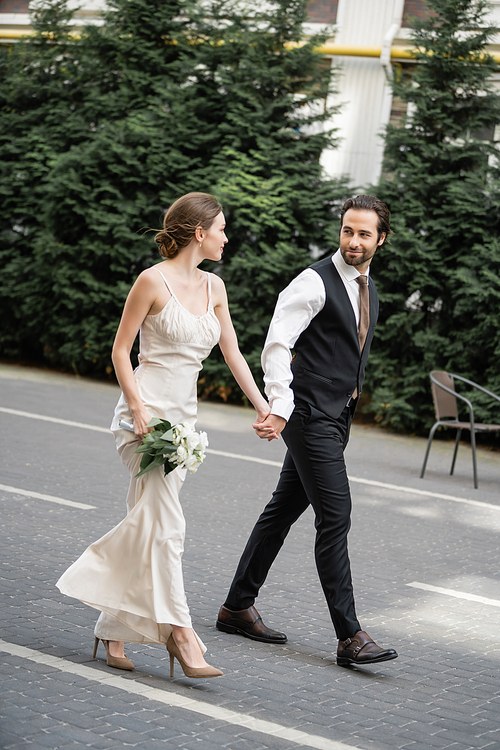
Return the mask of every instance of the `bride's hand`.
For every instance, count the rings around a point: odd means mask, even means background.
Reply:
[[[265,403],[265,404],[262,408],[256,409],[257,415],[255,422],[255,423],[259,423],[264,422],[270,413],[271,410],[269,404]]]
[[[255,422],[252,426],[259,437],[267,440],[278,439],[278,435],[274,431],[274,430],[266,421],[269,416],[271,410],[269,405],[266,401],[264,405],[256,409],[257,413],[257,417]]]
[[[275,439],[279,439],[279,435],[286,425],[286,420],[276,415],[268,414],[265,420],[254,423],[253,427],[256,433],[261,439],[265,439],[268,441]]]
[[[131,409],[132,414],[133,418],[134,432],[137,438],[141,439],[153,428],[148,428],[148,425],[152,418],[150,414],[149,414],[146,409],[143,405],[136,409]]]

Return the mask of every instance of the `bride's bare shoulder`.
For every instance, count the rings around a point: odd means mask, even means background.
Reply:
[[[210,276],[211,281],[212,297],[214,308],[218,305],[223,304],[227,302],[227,298],[225,285],[222,279],[218,275],[211,273]]]
[[[162,277],[161,270],[158,266],[151,266],[140,273],[136,280],[136,284],[140,284],[142,288],[160,288],[166,285]]]
[[[211,285],[213,291],[225,292],[225,286],[224,282],[221,277],[214,273],[210,273]]]
[[[150,314],[155,306],[163,307],[170,296],[170,294],[160,273],[153,266],[141,272],[137,278],[130,291],[129,296],[129,301],[137,301],[142,307],[145,303],[150,309]]]

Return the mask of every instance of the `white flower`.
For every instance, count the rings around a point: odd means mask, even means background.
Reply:
[[[188,453],[185,448],[182,445],[177,448],[176,455],[176,459],[178,463],[184,462],[188,456]]]
[[[208,437],[206,432],[200,432],[199,434],[199,438],[200,450],[204,453],[209,444]]]
[[[193,432],[187,436],[185,440],[186,446],[189,452],[192,452],[200,448],[200,437],[197,432]]]
[[[184,464],[185,468],[187,468],[188,472],[191,473],[195,473],[199,465],[199,463],[195,455],[190,455],[186,460]]]
[[[174,442],[178,444],[182,439],[186,437],[193,432],[193,428],[187,423],[179,423],[173,428],[175,437],[174,438]]]

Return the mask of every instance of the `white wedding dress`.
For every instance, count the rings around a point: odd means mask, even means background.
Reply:
[[[134,452],[140,444],[133,433],[119,427],[120,420],[132,422],[132,416],[122,393],[116,408],[111,426],[121,459],[132,475],[127,499],[128,514],[121,522],[101,538],[89,546],[76,562],[64,573],[56,584],[61,592],[101,611],[95,630],[95,636],[106,640],[166,644],[173,625],[192,627],[184,589],[181,560],[184,546],[185,522],[178,495],[187,471],[178,467],[165,477],[161,466],[135,480],[142,455]],[[171,297],[159,314],[147,316],[140,330],[140,363],[134,374],[138,390],[150,415],[167,419],[173,424],[184,422],[194,425],[197,415],[197,379],[203,361],[220,338],[220,325],[212,306],[210,274],[207,275],[208,309],[203,316],[194,315],[181,305],[160,270]]]

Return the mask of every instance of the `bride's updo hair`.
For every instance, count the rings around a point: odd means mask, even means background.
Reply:
[[[180,250],[189,245],[193,238],[198,227],[206,231],[210,228],[214,220],[222,212],[222,206],[212,195],[205,193],[192,192],[181,197],[172,204],[165,215],[162,230],[156,234],[155,238],[160,254],[167,259],[174,258]]]

